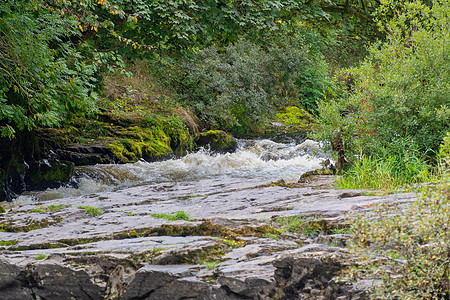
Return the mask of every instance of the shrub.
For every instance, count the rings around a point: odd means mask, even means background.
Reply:
[[[357,218],[352,225],[353,239],[350,244],[351,250],[363,258],[364,263],[351,271],[352,276],[381,280],[370,293],[371,297],[375,299],[449,299],[450,291],[450,244],[448,236],[450,232],[450,175],[448,167],[443,173],[439,184],[423,188],[420,198],[413,204],[407,207],[387,203],[376,207],[371,213]],[[444,161],[448,161],[450,157],[448,150],[450,146],[450,135],[440,149]]]
[[[298,40],[286,40],[277,45],[266,48],[245,40],[240,41],[221,50],[216,47],[206,48],[184,66],[184,78],[178,90],[183,101],[192,108],[209,129],[219,128],[231,130],[238,132],[257,132],[276,110],[287,105],[295,105],[302,106],[310,111],[314,111],[316,107],[316,100],[321,97],[326,73],[325,65],[312,57],[307,46],[302,43],[301,37],[297,36]]]
[[[417,1],[404,3],[402,8],[385,26],[388,42],[374,44],[369,50],[369,56],[360,67],[342,71],[335,76],[333,88],[328,91],[326,99],[319,103],[320,119],[317,123],[315,138],[330,146],[335,138],[340,138],[348,161],[355,162],[363,155],[373,156],[377,159],[383,158],[386,152],[393,153],[399,162],[406,155],[415,155],[417,159],[428,160],[435,157],[444,135],[450,128],[450,109],[448,100],[450,96],[449,81],[450,57],[447,45],[450,38],[450,20],[448,2],[435,3],[431,8]]]
[[[31,1],[6,1],[0,7],[0,69],[0,136],[6,136],[12,139],[18,130],[30,130],[37,126],[59,126],[69,121],[73,115],[86,112],[91,112],[95,111],[94,100],[96,96],[91,90],[95,81],[94,74],[96,70],[95,65],[82,60],[81,49],[76,48],[68,36],[75,36],[79,34],[75,20],[66,15],[55,14],[49,9],[43,9],[44,5]]]

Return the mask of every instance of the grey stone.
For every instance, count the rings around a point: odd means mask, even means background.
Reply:
[[[324,188],[334,179],[324,176],[317,183],[299,184],[288,188],[260,180],[229,178],[220,182],[212,179],[170,184],[152,184],[99,194],[33,203],[8,208],[8,212],[0,215],[0,223],[5,231],[0,231],[0,241],[5,241],[0,250],[0,283],[1,299],[208,299],[320,299],[362,299],[372,285],[362,282],[354,286],[338,283],[333,280],[339,270],[353,263],[354,259],[344,247],[347,235],[335,235],[307,238],[298,233],[275,235],[278,224],[272,221],[279,217],[302,215],[316,218],[320,215],[329,226],[343,227],[348,224],[346,215],[358,214],[374,204],[386,201],[395,201],[403,205],[415,200],[415,194],[401,194],[371,197],[358,195],[358,191],[336,191]],[[182,210],[190,215],[191,220],[171,221],[151,216],[152,213],[171,213]],[[65,204],[67,207],[55,212],[33,213],[32,209],[51,204]],[[97,206],[105,212],[96,217],[88,216],[77,206]],[[235,237],[242,247],[233,247],[224,242],[225,236],[229,242]],[[35,260],[37,254],[48,255],[46,260]],[[343,192],[355,196],[342,198]],[[206,262],[216,264],[208,270]]]

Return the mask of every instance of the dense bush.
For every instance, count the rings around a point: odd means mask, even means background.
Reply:
[[[201,52],[185,65],[185,76],[179,91],[184,102],[191,106],[207,127],[229,129],[240,132],[258,131],[260,127],[279,108],[289,105],[302,106],[312,112],[316,109],[316,100],[323,95],[323,86],[326,76],[326,68],[323,62],[312,55],[306,45],[302,42],[301,37],[297,39],[287,39],[269,47],[263,47],[245,40],[221,49],[210,47]]]
[[[353,162],[364,156],[383,158],[387,152],[399,161],[409,161],[409,157],[413,155],[420,160],[434,157],[444,135],[450,128],[450,59],[448,43],[450,39],[450,10],[448,1],[435,2],[431,8],[418,1],[404,3],[402,9],[389,19],[384,28],[387,34],[387,42],[374,44],[369,50],[369,56],[360,67],[342,71],[336,75],[334,89],[328,92],[326,99],[319,104],[320,117],[316,131],[316,138],[331,146],[332,142],[340,139],[348,161]],[[383,13],[384,5],[378,10]]]
[[[39,5],[27,1],[3,2],[0,6],[0,124],[1,136],[13,137],[17,130],[30,129],[36,126],[59,126],[72,115],[81,112],[92,111],[94,95],[91,91],[94,81],[93,75],[96,68],[82,58],[80,52],[67,37],[72,35],[76,37],[79,33],[75,21],[71,18],[56,14],[49,10],[39,9]]]
[[[363,263],[351,271],[352,277],[367,278],[379,280],[375,287],[369,294],[374,299],[450,299],[450,237],[450,175],[448,165],[450,161],[450,134],[442,145],[440,154],[443,171],[438,185],[422,188],[422,194],[416,202],[408,207],[401,206],[396,203],[385,204],[375,207],[372,212],[357,219],[353,224],[354,237],[351,243],[351,249],[363,258]]]

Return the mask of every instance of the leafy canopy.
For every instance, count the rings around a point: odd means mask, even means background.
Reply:
[[[95,66],[91,63],[87,63],[66,37],[70,35],[78,36],[79,32],[75,30],[75,21],[71,18],[67,18],[54,14],[49,11],[35,8],[34,4],[22,1],[2,3],[0,7],[0,128],[2,136],[14,137],[15,130],[31,129],[37,125],[48,126],[59,126],[72,114],[84,111],[89,111],[92,106],[95,94],[90,91],[95,81],[93,77]]]
[[[56,0],[15,1],[2,1],[0,5],[0,104],[0,126],[1,136],[13,137],[17,130],[29,130],[37,126],[61,126],[75,114],[93,112],[96,95],[93,91],[101,77],[99,73],[103,67],[113,65],[123,66],[119,52],[110,49],[126,46],[133,49],[150,50],[163,47],[178,51],[199,49],[213,44],[224,45],[237,40],[244,31],[260,32],[277,30],[279,19],[288,17],[293,13],[309,6],[301,1],[290,0],[281,2],[269,0],[260,1],[252,0],[235,1],[231,0],[218,1],[212,0],[195,1],[187,0],[165,0],[155,1],[133,0],[82,0],[78,1]],[[313,12],[312,8],[304,12]]]
[[[363,64],[359,67],[343,71],[335,77],[335,89],[329,92],[327,98],[319,104],[320,118],[316,132],[316,138],[330,144],[339,135],[342,139],[348,160],[356,160],[360,155],[383,156],[385,152],[402,157],[424,153],[433,156],[438,150],[444,136],[450,129],[450,59],[448,42],[450,38],[450,10],[448,1],[433,1],[433,6],[428,6],[420,1],[405,2],[400,9],[383,24],[387,35],[387,41],[375,43],[369,50],[370,54]],[[383,5],[378,9],[381,15],[386,12],[392,13],[389,1],[383,1]]]

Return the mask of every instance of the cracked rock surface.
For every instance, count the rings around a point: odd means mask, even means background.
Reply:
[[[158,184],[134,187],[118,191],[41,202],[14,207],[0,216],[0,299],[16,299],[284,299],[364,299],[364,289],[336,282],[332,280],[342,268],[351,264],[354,259],[345,248],[346,234],[333,234],[333,228],[345,228],[348,224],[347,216],[364,210],[376,203],[387,201],[401,203],[407,203],[416,199],[414,194],[395,194],[383,196],[365,196],[358,190],[334,190],[329,188],[333,179],[329,176],[317,176],[312,182],[287,186],[276,185],[269,181],[229,179],[223,182],[204,180],[174,184]],[[321,228],[320,234],[312,236],[304,232],[287,233],[277,221],[279,217],[300,216]],[[191,219],[172,221],[151,216],[156,213],[172,214],[178,211],[185,211]],[[104,212],[97,216],[90,216],[78,206],[91,206],[99,208]],[[47,210],[51,204],[60,208],[54,211]]]

